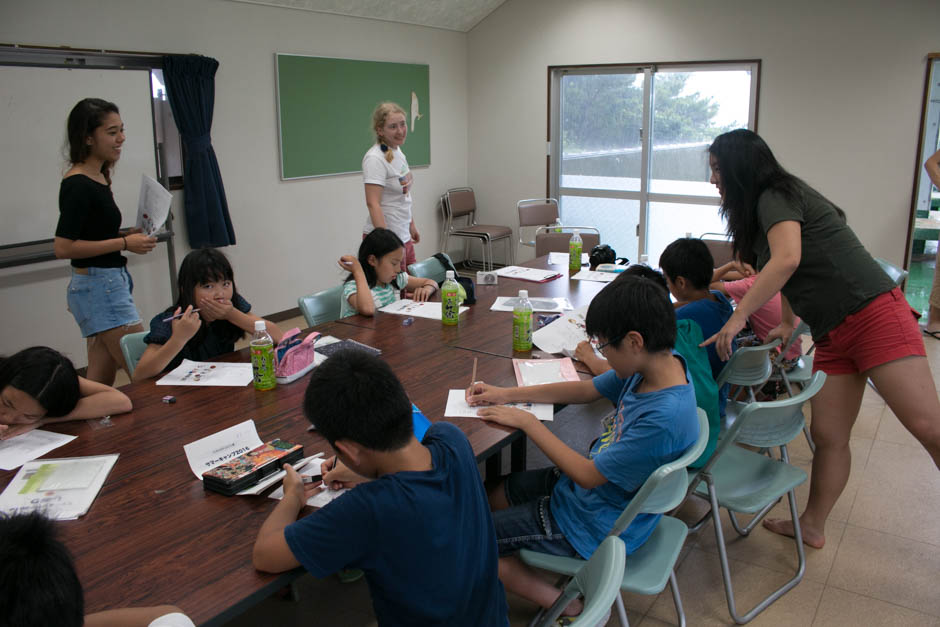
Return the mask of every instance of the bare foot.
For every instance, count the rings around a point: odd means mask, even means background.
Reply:
[[[794,536],[793,524],[791,519],[765,519],[762,524],[765,528],[774,533],[790,537]],[[803,543],[813,548],[822,549],[825,543],[825,538],[824,534],[819,532],[814,529],[806,526],[801,518],[801,532]]]
[[[576,599],[571,601],[562,613],[562,616],[576,616],[580,615],[583,610],[583,603],[580,599]]]

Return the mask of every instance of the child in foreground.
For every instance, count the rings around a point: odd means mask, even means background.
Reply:
[[[507,475],[489,491],[498,544],[500,577],[506,588],[546,608],[551,606],[561,592],[515,556],[523,548],[558,555],[589,559],[637,491],[656,468],[680,457],[697,439],[699,431],[694,390],[689,381],[684,360],[673,349],[676,333],[675,313],[664,291],[650,280],[629,275],[606,286],[593,300],[586,315],[586,330],[613,369],[591,380],[502,389],[476,381],[466,393],[470,405],[504,404],[510,402],[587,403],[606,397],[616,404],[616,413],[603,434],[594,442],[587,458],[568,447],[527,411],[503,407],[483,407],[478,411],[481,418],[523,430],[556,466]],[[646,541],[658,523],[659,515],[640,514],[621,535],[630,554]],[[573,603],[565,612],[576,615],[581,608]]]
[[[290,465],[285,465],[284,496],[261,527],[252,554],[256,569],[277,573],[302,566],[316,577],[324,577],[346,567],[364,570],[379,625],[509,626],[504,590],[497,577],[497,556],[493,524],[471,447],[462,432],[451,423],[433,423],[420,443],[414,436],[411,403],[389,366],[377,357],[357,351],[341,351],[314,370],[304,400],[304,413],[338,454],[326,463],[323,481],[335,487],[355,487],[325,507],[297,521],[306,501],[321,486],[304,483]]]
[[[123,393],[105,384],[92,381],[78,375],[70,360],[55,350],[45,347],[31,347],[5,358],[0,358],[0,440],[11,438],[45,425],[73,420],[88,419],[129,412],[133,408],[130,399]]]
[[[115,609],[85,615],[83,591],[69,551],[56,536],[55,523],[36,512],[0,517],[0,627],[57,626],[64,627],[194,627],[194,623],[177,608],[169,605]]]
[[[376,228],[363,238],[357,256],[343,255],[338,262],[341,268],[350,272],[343,285],[341,317],[356,315],[373,316],[377,310],[398,300],[403,289],[413,294],[414,301],[426,301],[439,288],[433,279],[413,277],[400,270],[405,249],[401,239],[389,229]]]
[[[150,323],[150,333],[143,338],[148,345],[132,374],[135,381],[144,380],[177,367],[185,359],[204,361],[235,350],[235,342],[254,330],[254,322],[262,319],[251,313],[251,305],[239,294],[234,281],[233,269],[225,255],[220,250],[208,248],[191,251],[183,260],[178,275],[178,299],[176,305],[155,316]],[[277,345],[284,333],[274,322],[265,321],[267,330]]]

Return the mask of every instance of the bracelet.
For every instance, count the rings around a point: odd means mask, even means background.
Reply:
[[[127,249],[127,243],[126,236],[122,236],[123,244],[123,250],[126,251]]]

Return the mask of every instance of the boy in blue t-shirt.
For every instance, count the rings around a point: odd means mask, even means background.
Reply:
[[[358,351],[341,351],[314,370],[304,400],[304,413],[338,453],[326,463],[323,481],[335,487],[356,487],[315,513],[296,520],[308,497],[320,490],[320,485],[304,484],[294,469],[285,464],[284,496],[259,531],[253,554],[254,567],[266,572],[283,572],[301,566],[319,578],[347,567],[364,570],[379,625],[509,626],[504,589],[498,580],[495,532],[472,449],[460,429],[449,423],[433,423],[420,443],[413,434],[412,405],[390,367],[377,357]]]
[[[685,362],[673,350],[676,334],[676,317],[665,292],[648,279],[627,275],[605,287],[593,300],[586,315],[586,330],[613,369],[591,380],[502,389],[476,381],[466,393],[471,405],[502,404],[510,402],[586,403],[606,397],[614,403],[617,411],[586,457],[568,447],[527,411],[503,407],[483,407],[478,414],[485,419],[521,429],[555,463],[554,467],[508,475],[489,491],[498,543],[500,576],[506,588],[544,607],[550,607],[560,593],[514,555],[523,548],[559,555],[589,558],[643,483],[656,468],[681,456],[696,440],[699,432],[694,389],[687,376]],[[639,515],[621,535],[630,553],[644,543],[658,523],[659,515]],[[575,602],[565,612],[574,615],[581,610]]]

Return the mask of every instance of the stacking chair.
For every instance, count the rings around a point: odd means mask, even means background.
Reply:
[[[524,228],[554,225],[559,218],[559,212],[557,200],[553,198],[521,199],[517,204],[517,208],[519,220],[519,244],[535,248],[535,239],[524,240],[523,233]]]
[[[728,235],[724,233],[710,232],[706,232],[699,237],[706,245],[712,255],[716,267],[720,266],[732,260],[733,260],[733,245]]]
[[[724,432],[735,419],[745,405],[756,401],[755,389],[759,389],[770,377],[772,373],[772,365],[770,354],[773,349],[780,345],[780,339],[772,342],[758,346],[747,346],[737,348],[716,379],[716,383],[719,390],[727,383],[747,390],[748,397],[746,402],[741,402],[736,400],[740,393],[740,388],[734,398],[729,398],[725,408],[725,416],[722,431]]]
[[[569,244],[574,230],[578,230],[582,241],[582,250],[589,253],[596,246],[600,243],[600,234],[598,228],[587,226],[543,226],[538,228],[535,234],[536,257],[546,255],[550,252],[569,252]]]
[[[310,295],[298,298],[298,304],[308,326],[312,327],[321,324],[339,319],[341,311],[342,302],[343,286],[339,285]]]
[[[446,277],[446,271],[449,269],[439,260],[433,256],[418,262],[407,266],[407,270],[410,275],[421,278],[430,278],[439,283],[443,282]],[[450,257],[446,253],[441,253],[447,258],[450,262]]]
[[[120,342],[121,351],[125,360],[127,375],[131,378],[139,360],[147,346],[142,339],[149,333],[145,331],[143,332],[130,333],[121,337]]]
[[[908,275],[908,271],[898,267],[883,259],[879,258],[875,258],[875,260],[892,280],[896,286],[900,286],[904,282]]]
[[[693,529],[700,528],[710,517],[713,523],[730,616],[739,624],[747,623],[800,582],[805,572],[805,556],[794,489],[808,478],[804,471],[787,463],[786,449],[782,448],[783,460],[776,460],[735,445],[743,433],[749,433],[749,440],[764,446],[783,446],[798,434],[802,426],[801,408],[824,384],[826,373],[818,372],[807,387],[794,397],[776,401],[747,404],[719,442],[717,449],[703,469],[689,472],[690,492],[710,502],[710,511]],[[719,508],[728,509],[734,529],[741,535],[747,536],[757,523],[784,495],[788,497],[790,512],[794,527],[794,538],[799,564],[794,576],[743,615],[739,614],[736,606]],[[741,527],[733,513],[756,514],[746,527]]]
[[[559,597],[538,623],[538,627],[551,627],[570,602],[580,597],[584,598],[583,610],[577,617],[575,622],[590,627],[600,624],[618,596],[625,563],[625,545],[619,537],[608,536],[589,559],[566,586]]]
[[[441,198],[441,206],[444,219],[441,246],[441,252],[447,252],[450,237],[465,238],[465,260],[469,259],[469,243],[477,239],[481,244],[483,258],[482,265],[484,270],[494,269],[493,242],[505,239],[507,261],[514,264],[514,243],[512,239],[512,229],[506,226],[490,225],[480,225],[475,222],[476,205],[474,191],[470,188],[455,188],[447,191]],[[467,222],[462,225],[456,225],[454,220],[463,220]]]
[[[686,623],[674,570],[675,565],[688,533],[688,527],[681,521],[670,516],[663,516],[646,542],[627,558],[620,585],[621,590],[644,595],[657,595],[669,582],[680,625],[684,627]],[[643,513],[662,514],[673,510],[685,499],[688,483],[687,466],[700,456],[708,441],[708,417],[700,407],[697,411],[700,433],[698,439],[681,457],[660,467],[652,473],[617,520],[609,536],[619,536],[630,524],[637,515]],[[522,549],[519,555],[522,561],[530,566],[573,577],[583,567],[584,561],[577,558],[550,555]],[[614,598],[621,625],[629,626],[621,595]]]
[[[796,364],[789,370],[785,370],[783,366],[784,358],[786,354],[799,337],[811,333],[808,326],[802,319],[794,331],[787,343],[773,360],[773,373],[769,379],[773,381],[781,381],[786,389],[789,396],[795,395],[792,384],[797,383],[803,390],[813,376],[813,358],[812,353],[814,346],[805,354],[800,357]],[[804,424],[803,431],[811,451],[815,453],[815,446],[808,426]]]

